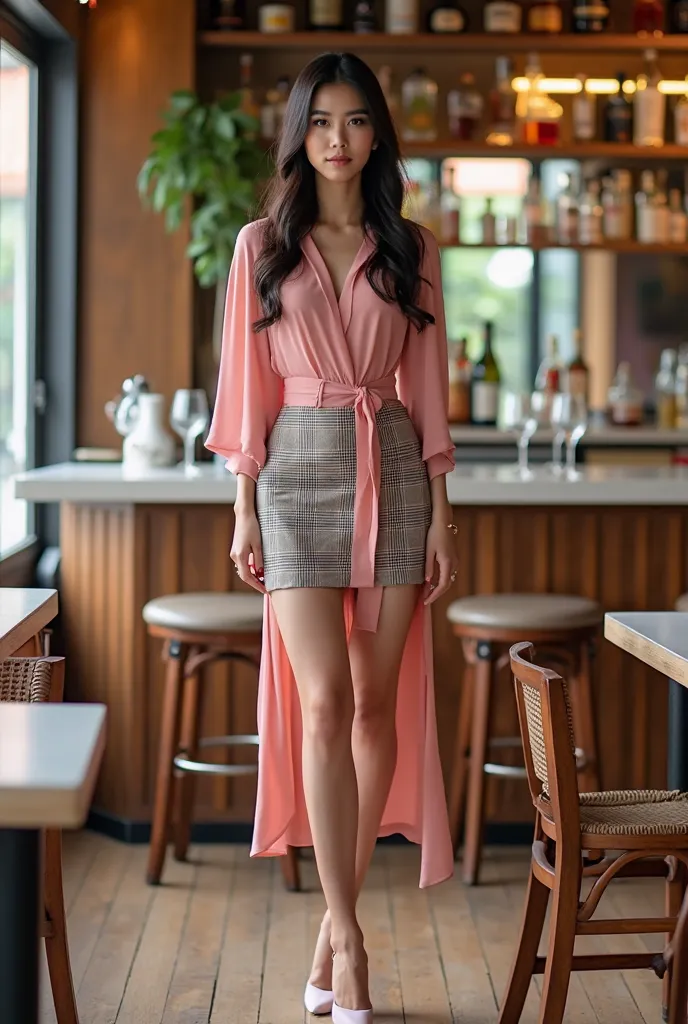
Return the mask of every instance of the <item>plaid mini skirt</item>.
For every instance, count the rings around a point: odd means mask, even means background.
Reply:
[[[291,405],[282,407],[267,442],[267,458],[257,480],[256,507],[261,531],[265,582],[267,591],[298,587],[350,587],[357,461],[356,456],[355,410],[352,406],[329,408]],[[421,584],[424,579],[426,538],[432,515],[430,488],[420,443],[404,404],[390,400],[377,412],[376,420],[381,454],[379,516],[375,564],[375,585]]]

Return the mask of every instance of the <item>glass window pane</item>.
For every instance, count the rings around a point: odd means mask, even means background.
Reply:
[[[541,359],[547,350],[547,338],[551,335],[556,335],[559,341],[559,351],[563,360],[568,362],[574,355],[573,332],[579,325],[579,278],[580,255],[574,250],[543,250],[540,257],[539,352]],[[548,204],[553,205],[565,181],[564,176],[574,172],[580,176],[581,169],[578,161],[566,160],[545,160],[542,165],[541,172],[542,194]]]
[[[34,308],[35,286],[34,230],[35,220],[34,114],[35,66],[3,41],[0,45],[0,200],[0,554],[4,554],[22,542],[32,530],[32,518],[27,502],[14,499],[10,478],[33,464],[33,439],[32,418],[29,412],[29,391],[34,359]]]

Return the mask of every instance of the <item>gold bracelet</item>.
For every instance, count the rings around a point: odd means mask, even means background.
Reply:
[[[457,535],[458,531],[458,527],[454,524],[453,523],[449,523],[448,525],[447,523],[447,528],[453,531],[454,535]]]

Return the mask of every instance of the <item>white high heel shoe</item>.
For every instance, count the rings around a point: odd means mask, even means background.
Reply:
[[[333,999],[332,1010],[332,1024],[373,1024],[373,1009],[357,1010],[340,1007]],[[333,952],[333,961],[336,955]]]
[[[307,1011],[313,1015],[317,1016],[330,1014],[333,1008],[334,997],[332,991],[324,990],[307,983],[304,995],[304,1004]]]

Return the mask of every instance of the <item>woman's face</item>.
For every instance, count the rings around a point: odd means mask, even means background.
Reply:
[[[328,180],[347,183],[361,173],[375,145],[374,133],[365,102],[357,90],[344,83],[324,85],[314,93],[309,120],[309,126],[305,139],[305,149],[309,161],[316,171]]]

